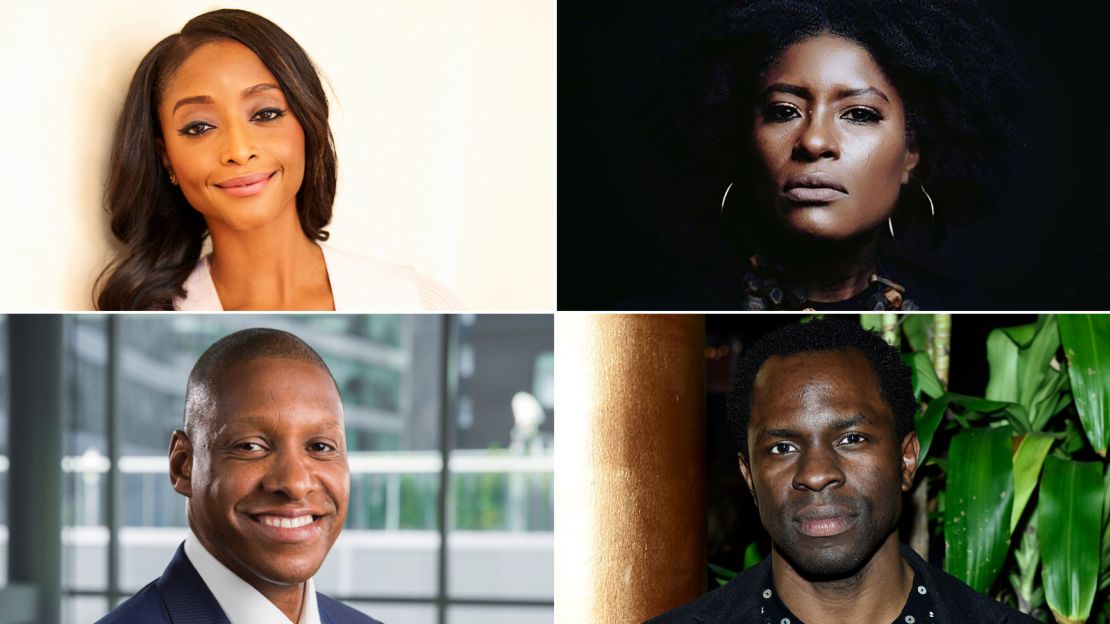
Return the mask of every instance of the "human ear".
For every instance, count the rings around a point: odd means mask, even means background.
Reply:
[[[742,453],[738,453],[738,460],[741,473],[752,495],[754,504],[758,507],[758,501],[751,474],[750,469],[748,465],[747,460]]]
[[[918,462],[920,451],[920,444],[916,433],[911,431],[903,438],[901,448],[902,469],[901,470],[901,485],[903,491],[908,491],[912,488],[916,471],[918,466]]]
[[[164,140],[162,137],[155,137],[154,142],[155,140],[156,151],[163,165],[167,171],[172,174],[173,173],[173,169],[169,159]]]
[[[910,174],[916,167],[919,163],[920,159],[920,154],[916,147],[907,147],[907,154],[901,184],[907,184],[910,179]]]
[[[169,452],[169,472],[171,484],[175,491],[187,497],[191,497],[192,489],[191,483],[193,459],[193,449],[189,439],[183,430],[175,430],[171,437]]]

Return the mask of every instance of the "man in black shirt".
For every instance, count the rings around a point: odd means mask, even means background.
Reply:
[[[739,449],[739,465],[773,544],[771,556],[718,589],[649,621],[653,624],[685,622],[803,624],[1027,623],[1035,620],[990,599],[921,559],[898,541],[897,525],[902,511],[902,493],[912,488],[920,447],[913,425],[915,407],[910,372],[895,349],[857,324],[834,319],[790,325],[757,342],[741,359],[729,403],[729,418]]]

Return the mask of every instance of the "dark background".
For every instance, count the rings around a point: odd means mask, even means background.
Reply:
[[[727,421],[725,401],[732,384],[732,375],[736,360],[745,347],[776,328],[798,321],[799,315],[777,314],[745,314],[741,315],[706,315],[706,350],[729,348],[727,356],[706,360],[706,479],[708,531],[708,561],[731,570],[743,570],[743,551],[751,541],[758,539],[763,556],[770,552],[769,540],[759,521],[759,517],[737,465],[737,448]],[[990,376],[986,356],[986,340],[993,329],[1036,323],[1035,315],[964,315],[952,316],[949,391],[982,397]],[[930,560],[936,565],[943,560],[944,540],[932,538]],[[903,526],[912,516],[912,502],[906,494],[903,512]],[[707,588],[717,586],[712,579],[708,579]],[[901,537],[906,542],[908,532]]]
[[[670,167],[651,134],[683,131],[645,125],[644,118],[669,73],[664,69],[674,54],[669,51],[726,3],[719,0],[687,0],[667,3],[564,3],[559,10],[559,300],[559,310],[684,309],[682,303],[657,297],[725,259],[725,247],[718,239],[718,224],[706,219],[706,208],[715,209],[725,185],[710,181],[692,191],[684,206],[659,199]],[[1013,188],[998,190],[1011,198],[983,220],[949,229],[947,239],[937,248],[908,250],[910,260],[959,281],[961,288],[981,296],[954,301],[949,309],[1043,310],[1110,310],[1110,293],[1102,270],[1108,258],[1105,233],[1110,221],[1110,188],[1104,187],[1110,143],[1106,102],[1098,95],[1104,79],[1101,22],[1079,7],[994,0],[980,3],[1006,31],[1018,49],[1033,88],[1029,119],[1029,148],[1014,160],[1020,174]]]

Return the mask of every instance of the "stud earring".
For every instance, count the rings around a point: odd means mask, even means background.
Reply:
[[[171,184],[176,186],[178,184],[177,179],[174,173],[171,171],[169,174],[169,179],[171,183]]]

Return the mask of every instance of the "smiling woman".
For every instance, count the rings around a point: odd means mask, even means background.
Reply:
[[[97,308],[104,310],[374,310],[458,309],[462,306],[445,287],[406,268],[342,252],[319,244],[327,239],[336,189],[337,161],[328,119],[328,102],[315,68],[304,50],[285,32],[265,18],[242,10],[223,10],[202,14],[156,45],[141,62],[132,81],[117,127],[106,197],[112,232],[122,245],[117,258],[102,273],[96,288]],[[210,235],[213,251],[202,258],[203,243]]]

